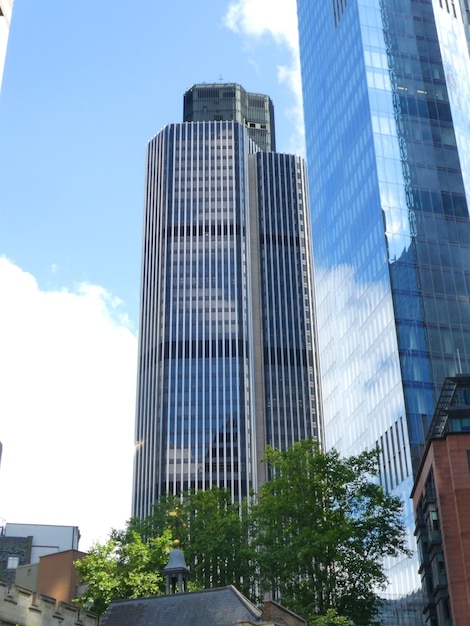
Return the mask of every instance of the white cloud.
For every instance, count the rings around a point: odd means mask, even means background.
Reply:
[[[286,43],[294,50],[298,48],[296,5],[295,0],[239,0],[230,3],[225,19],[226,26],[236,32],[240,32],[250,36],[260,36],[266,34],[272,35],[277,43]]]
[[[278,66],[278,79],[280,83],[287,86],[293,95],[293,105],[286,113],[291,121],[294,131],[291,141],[290,151],[303,154],[305,150],[304,145],[304,132],[299,53],[296,5],[296,0],[237,0],[230,3],[225,16],[225,25],[234,32],[253,40],[259,40],[264,37],[271,37],[277,45],[287,47],[289,57],[286,64]]]
[[[119,313],[119,302],[98,285],[80,284],[73,290],[41,291],[34,277],[5,258],[0,258],[0,438],[4,446],[0,472],[0,517],[9,522],[78,525],[82,535],[80,549],[87,549],[93,541],[105,539],[111,527],[123,527],[130,514],[137,342],[126,317]]]

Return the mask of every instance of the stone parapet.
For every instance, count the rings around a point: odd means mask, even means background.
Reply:
[[[60,602],[57,607],[55,599],[44,595],[35,593],[15,585],[11,586],[0,580],[0,626],[98,626],[97,616],[72,604]]]

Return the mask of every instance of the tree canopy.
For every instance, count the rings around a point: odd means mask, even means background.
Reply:
[[[108,543],[95,545],[77,567],[82,580],[89,586],[82,599],[101,615],[111,600],[165,593],[164,570],[173,539],[179,539],[191,572],[190,585],[192,589],[216,587],[232,584],[256,603],[266,591],[282,604],[306,618],[311,626],[349,625],[364,626],[370,623],[380,606],[377,590],[386,585],[383,557],[408,553],[401,516],[402,505],[399,499],[386,493],[378,483],[378,453],[374,451],[343,459],[335,450],[323,453],[313,441],[302,441],[283,451],[268,448],[264,454],[271,478],[262,486],[258,495],[241,503],[233,503],[229,490],[214,488],[210,490],[187,493],[180,497],[168,496],[155,505],[153,513],[143,520],[131,519],[124,530],[112,531]]]
[[[251,529],[252,521],[249,504],[245,499],[242,503],[233,503],[230,490],[215,487],[207,491],[192,491],[179,498],[167,496],[154,506],[152,514],[143,520],[132,519],[127,527],[145,537],[157,536],[169,529],[173,537],[180,540],[183,548],[186,562],[191,567],[191,584],[193,589],[201,589],[232,584],[249,597],[254,597],[256,585],[256,573],[253,569],[256,557],[256,547],[251,539]]]
[[[172,544],[171,533],[168,529],[159,536],[144,540],[140,534],[132,529],[122,533],[112,532],[109,540],[103,544],[96,543],[84,558],[74,563],[81,579],[86,585],[87,589],[80,599],[91,610],[99,615],[103,614],[111,601],[126,598],[136,598],[157,595],[165,592],[165,579],[163,575],[163,568],[167,563]]]
[[[349,619],[343,616],[339,616],[335,609],[328,609],[325,615],[320,615],[310,617],[307,622],[309,626],[354,626],[353,622]]]
[[[402,504],[399,498],[386,493],[377,481],[379,458],[376,450],[343,459],[335,450],[324,453],[319,451],[317,444],[303,440],[284,451],[268,448],[265,456],[272,478],[262,486],[257,503],[251,511],[256,523],[256,538],[261,589],[270,592],[289,608],[304,616],[325,616],[329,610],[335,609],[359,626],[369,624],[381,604],[376,589],[384,588],[387,581],[383,561],[384,557],[408,554],[402,517]]]

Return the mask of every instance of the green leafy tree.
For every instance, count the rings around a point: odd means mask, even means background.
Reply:
[[[380,599],[375,590],[385,587],[386,581],[383,562],[384,557],[408,554],[402,517],[402,505],[399,498],[387,494],[377,482],[378,468],[378,452],[374,450],[344,459],[335,450],[323,454],[314,442],[303,441],[282,452],[268,447],[265,455],[272,477],[261,489],[257,505],[254,510],[261,588],[274,594],[283,604],[302,615],[325,616],[333,608],[359,626],[368,625],[380,608]]]
[[[113,599],[154,595],[165,591],[163,571],[173,539],[179,539],[191,572],[191,588],[209,588],[233,584],[254,601],[264,592],[270,592],[286,606],[303,616],[309,616],[309,626],[362,626],[369,624],[378,611],[380,600],[375,591],[386,584],[383,562],[385,556],[396,556],[407,553],[400,500],[384,492],[376,480],[378,472],[378,453],[374,451],[343,459],[334,450],[323,454],[313,442],[303,441],[283,452],[268,448],[265,457],[272,477],[261,489],[255,505],[249,505],[248,501],[233,504],[230,491],[217,488],[185,494],[180,498],[169,496],[160,500],[146,519],[131,519],[124,530],[113,531],[108,542],[94,546],[87,557],[76,564],[82,579],[89,586],[83,598],[100,615]]]
[[[169,530],[174,539],[179,539],[184,546],[188,535],[185,507],[184,509],[181,497],[177,497],[170,494],[161,497],[159,501],[155,503],[150,514],[143,519],[135,518],[131,518],[127,523],[125,531],[114,531],[114,536],[119,536],[134,531],[138,533],[144,540],[148,538],[158,536]]]
[[[188,494],[183,500],[182,507],[188,533],[185,554],[187,562],[191,567],[193,583],[200,588],[218,587],[232,584],[249,597],[255,600],[256,580],[256,573],[253,567],[255,556],[255,547],[250,540],[251,530],[251,520],[249,508],[246,501],[240,504],[232,503],[230,490],[214,488],[208,491],[200,491]]]
[[[163,498],[155,505],[151,514],[144,519],[131,519],[123,530],[112,530],[108,543],[95,545],[86,557],[76,564],[82,581],[87,584],[87,592],[79,598],[100,615],[104,613],[110,602],[116,599],[142,597],[165,592],[165,583],[163,572],[173,540],[178,539],[184,552],[186,562],[191,571],[190,589],[218,587],[233,584],[252,598],[255,585],[255,574],[253,570],[253,548],[249,542],[249,531],[250,521],[246,504],[232,504],[230,491],[214,487],[212,490],[190,493],[181,498],[170,496]]]
[[[104,613],[108,605],[112,600],[120,597],[119,588],[119,581],[117,577],[117,558],[115,550],[115,543],[110,540],[103,544],[98,543],[92,546],[85,558],[75,562],[75,566],[80,576],[81,582],[85,584],[87,588],[84,594],[78,598],[78,602],[82,603],[89,607],[92,611],[100,615]]]
[[[347,618],[339,615],[335,609],[329,609],[324,616],[314,616],[307,620],[308,626],[354,626],[353,622]]]
[[[125,532],[136,531],[143,537],[161,534],[164,530],[170,530],[173,538],[180,540],[185,556],[186,563],[191,569],[191,587],[200,589],[223,586],[233,584],[252,598],[255,586],[255,573],[253,569],[254,547],[249,540],[251,520],[247,502],[232,504],[231,491],[213,486],[211,490],[187,492],[182,497],[166,496],[154,505],[151,515],[142,520],[131,519]]]
[[[160,536],[149,538],[145,540],[134,529],[123,532],[112,531],[110,540],[103,544],[96,543],[84,558],[75,563],[78,572],[81,580],[86,586],[86,591],[78,600],[99,615],[103,614],[111,601],[119,599],[143,597],[165,593],[165,580],[163,574],[163,569],[168,560],[168,555],[172,545],[170,530],[164,531]]]

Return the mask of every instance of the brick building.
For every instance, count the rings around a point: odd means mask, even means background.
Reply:
[[[470,612],[470,375],[459,375],[445,380],[428,435],[424,455],[417,474],[412,493],[416,524],[415,529],[420,560],[420,574],[427,602],[424,609],[426,623],[430,626],[443,626],[468,624]]]

